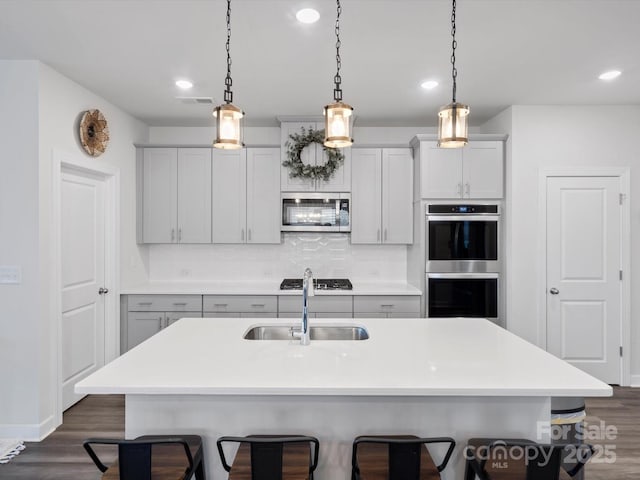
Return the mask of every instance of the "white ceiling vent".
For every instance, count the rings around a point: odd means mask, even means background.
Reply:
[[[177,97],[175,98],[184,104],[203,104],[212,105],[213,103],[213,98],[211,97]]]

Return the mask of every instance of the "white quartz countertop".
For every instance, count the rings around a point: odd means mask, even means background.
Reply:
[[[251,282],[152,282],[121,288],[121,294],[178,294],[217,295],[301,295],[301,290],[279,290],[281,280],[275,281]],[[315,295],[421,295],[420,289],[405,283],[379,282],[365,282],[353,281],[353,290],[315,290]]]
[[[221,395],[326,395],[351,396],[612,396],[611,387],[576,368],[484,319],[451,318],[445,319],[310,319],[311,325],[344,323],[362,325],[368,330],[370,338],[362,341],[312,341],[310,346],[301,346],[297,340],[243,340],[244,333],[255,324],[292,324],[291,319],[221,318],[214,319],[184,318],[173,324],[77,384],[75,392],[85,394]]]

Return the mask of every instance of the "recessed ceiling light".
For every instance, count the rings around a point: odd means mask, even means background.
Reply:
[[[300,10],[296,13],[296,17],[299,22],[307,24],[315,23],[319,20],[320,16],[319,12],[317,10],[310,8],[305,8]]]
[[[602,73],[598,78],[602,80],[611,80],[616,78],[621,75],[621,71],[616,70],[613,70]]]
[[[181,80],[177,80],[175,83],[176,86],[181,89],[186,90],[187,90],[193,87],[193,83],[187,80],[183,80],[185,79]]]
[[[428,80],[430,81],[426,81],[421,84],[421,87],[425,89],[430,90],[438,86],[439,84],[438,82],[433,80]]]

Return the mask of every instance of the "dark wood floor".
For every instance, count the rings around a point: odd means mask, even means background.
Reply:
[[[43,441],[36,443],[27,443],[27,449],[8,464],[0,465],[0,480],[91,480],[100,478],[100,474],[82,448],[82,441],[90,436],[119,437],[124,436],[124,398],[120,396],[88,396],[65,413],[63,425]],[[585,480],[639,480],[640,473],[640,389],[614,387],[614,397],[603,399],[587,399],[587,432],[597,437],[602,421],[605,427],[616,427],[615,438],[593,438],[588,441],[595,445],[608,446],[608,452],[615,454],[615,462],[604,463],[604,455],[587,465]],[[114,452],[101,451],[107,463],[113,460]]]

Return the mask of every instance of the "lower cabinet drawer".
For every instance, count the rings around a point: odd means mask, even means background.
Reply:
[[[349,295],[331,296],[316,296],[308,297],[308,311],[311,313],[343,313],[348,312],[351,318],[353,309],[353,297]],[[278,313],[295,313],[302,314],[302,295],[296,295],[292,296],[279,296],[278,303]]]
[[[256,296],[234,295],[205,295],[203,298],[203,311],[208,312],[223,313],[227,312],[254,313],[272,313],[274,317],[277,312],[277,297],[273,296]]]
[[[202,311],[202,295],[129,295],[127,300],[128,304],[128,311],[140,311],[138,312],[150,311],[163,312],[168,311],[175,312]]]
[[[354,311],[356,315],[371,313],[400,314],[410,314],[407,316],[420,316],[420,296],[354,296]]]

